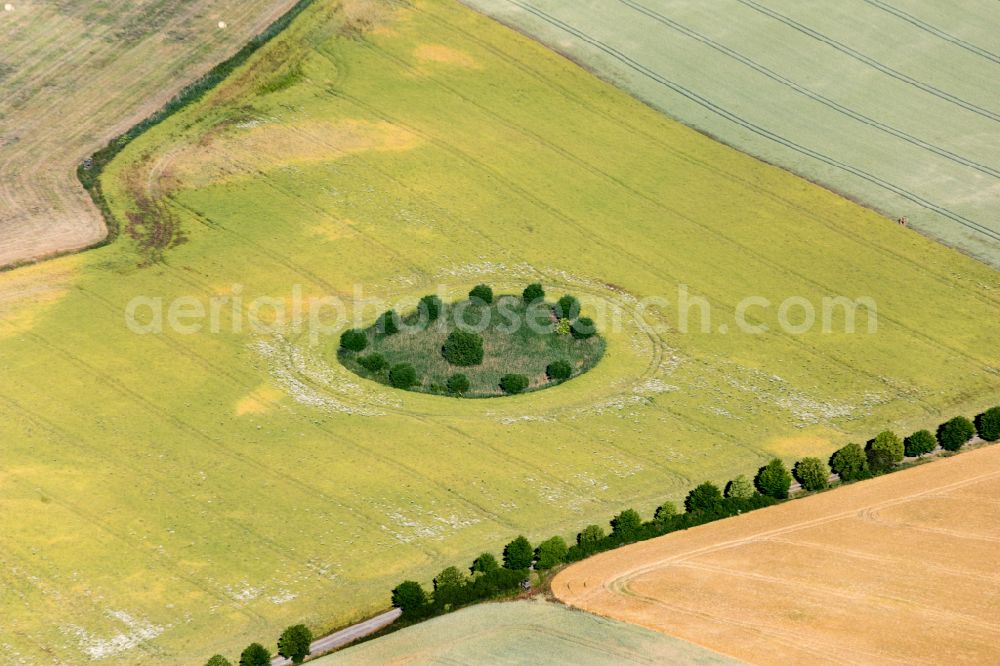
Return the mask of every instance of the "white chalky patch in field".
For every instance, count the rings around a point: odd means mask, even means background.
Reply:
[[[269,362],[271,375],[294,400],[301,404],[330,411],[367,416],[383,415],[383,412],[363,406],[360,402],[378,402],[356,383],[349,381],[340,381],[332,375],[330,368],[312,357],[308,357],[298,348],[278,336],[271,341],[259,340],[250,346]],[[305,380],[321,384],[330,391],[335,392],[349,402],[345,402],[328,393],[324,393],[307,384]]]
[[[15,8],[13,4],[7,2],[4,6],[4,10],[8,12],[14,11]]]
[[[244,584],[242,588],[235,588],[231,586],[227,586],[225,589],[227,594],[233,599],[237,601],[251,601],[259,597],[262,591],[260,588],[253,587],[248,584]]]
[[[124,611],[107,611],[107,615],[125,626],[126,631],[107,638],[98,638],[83,628],[75,625],[64,627],[65,631],[76,636],[83,651],[93,660],[98,660],[124,653],[133,649],[143,642],[155,639],[164,631],[164,627],[157,625],[145,620],[139,620]]]
[[[276,594],[271,596],[270,600],[273,604],[280,605],[291,601],[298,597],[297,595],[287,590],[281,590]]]

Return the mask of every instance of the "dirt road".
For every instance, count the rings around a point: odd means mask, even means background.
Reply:
[[[335,648],[343,646],[379,630],[395,621],[402,612],[398,609],[393,609],[379,615],[318,639],[310,644],[310,656],[315,656],[329,651]],[[285,666],[291,664],[291,660],[280,656],[272,659],[271,666]]]

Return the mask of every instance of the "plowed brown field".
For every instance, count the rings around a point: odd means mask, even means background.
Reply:
[[[1000,447],[993,446],[793,502],[612,551],[571,566],[555,578],[552,588],[558,598],[574,607],[655,629],[753,663],[999,663],[1000,651]]]

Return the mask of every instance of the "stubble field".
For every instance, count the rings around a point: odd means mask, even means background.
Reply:
[[[1000,547],[995,528],[1000,520],[1000,446],[991,446],[879,478],[596,556],[562,571],[553,581],[553,593],[567,604],[605,616],[646,626],[752,663],[994,663],[1000,656],[1000,578],[996,570]]]
[[[939,3],[914,0],[847,0],[836,3],[805,3],[794,0],[723,0],[707,3],[700,0],[466,0],[469,5],[494,16],[558,50],[670,115],[727,143],[843,193],[896,219],[906,215],[912,227],[1000,268],[1000,131],[1000,47],[994,27],[1000,22],[1000,4],[986,0]]]
[[[453,2],[419,2],[407,7],[355,0],[338,5],[317,2],[215,91],[131,144],[107,169],[102,183],[125,230],[118,244],[0,277],[3,465],[0,477],[1,642],[15,661],[182,663],[274,639],[287,624],[304,621],[319,631],[386,607],[390,588],[404,578],[422,580],[524,533],[533,539],[574,532],[632,505],[646,516],[665,499],[679,499],[696,483],[753,471],[769,457],[820,454],[893,425],[906,431],[993,404],[999,387],[1000,277],[986,267],[797,178],[767,166],[677,124],[541,47]],[[254,331],[223,307],[219,331],[132,333],[123,316],[132,298],[194,298],[271,296],[280,303],[329,295],[345,299],[415,297],[441,289],[447,302],[481,281],[510,294],[534,281],[621,313],[621,326],[598,318],[607,353],[593,370],[556,388],[501,400],[467,401],[397,391],[363,381],[324,355],[339,329],[312,345],[308,330]],[[826,295],[869,296],[878,303],[878,329],[857,334],[781,331],[773,315],[778,303],[794,294],[818,303]],[[673,302],[682,283],[712,305],[711,333],[700,332],[696,310],[691,333],[649,330],[636,318],[639,299],[660,294]],[[776,304],[753,315],[772,327],[765,335],[738,334],[732,321],[738,301],[753,294]],[[649,323],[677,322],[672,307],[647,313]]]

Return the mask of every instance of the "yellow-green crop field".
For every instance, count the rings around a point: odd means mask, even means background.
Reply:
[[[464,0],[471,5],[559,51],[677,119],[739,149],[845,194],[896,219],[905,216],[912,227],[1000,269],[1000,131],[1000,53],[996,27],[1000,21],[1000,4],[987,0],[936,2],[924,0],[841,0],[835,3],[766,0]]]
[[[114,246],[0,275],[0,618],[0,644],[8,662],[195,663],[218,651],[232,656],[253,639],[271,645],[285,625],[305,620],[317,633],[387,606],[389,589],[403,578],[422,580],[523,533],[531,538],[566,535],[632,505],[648,517],[653,507],[699,483],[753,471],[770,456],[821,455],[892,425],[904,432],[994,404],[1000,384],[1000,274],[829,192],[730,149],[670,120],[542,47],[449,0],[399,5],[365,0],[318,1],[212,93],[132,143],[105,171],[103,186],[125,229]],[[335,361],[336,329],[314,341],[307,326],[256,332],[224,304],[218,329],[140,334],[126,326],[127,305],[138,297],[196,305],[271,296],[270,312],[321,297],[415,298],[438,289],[452,302],[480,281],[512,294],[537,280],[553,295],[577,293],[608,343],[602,362],[580,378],[541,392],[489,400],[462,400],[394,390],[358,378]],[[791,296],[814,302],[840,295],[877,303],[877,331],[847,334],[839,314],[830,332],[789,333],[777,325],[777,305]],[[681,333],[675,307],[681,284],[711,307],[711,332],[701,332],[698,308],[692,311],[693,332]],[[735,309],[748,296],[770,299],[773,307],[754,306],[750,319],[771,329],[756,335],[737,331]],[[655,330],[638,320],[641,300],[657,296],[671,301],[644,314]]]

